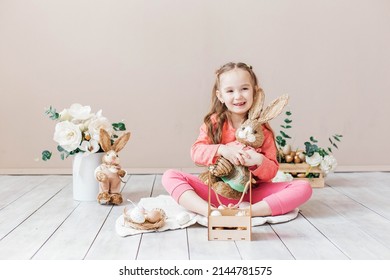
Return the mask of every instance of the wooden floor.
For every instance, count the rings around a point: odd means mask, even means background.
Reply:
[[[115,231],[115,221],[120,215],[125,204],[116,207],[99,205],[95,202],[77,202],[72,200],[72,184],[70,176],[0,176],[0,192],[2,199],[0,203],[0,259],[106,259],[124,259],[151,260],[158,259],[205,260],[238,259],[299,260],[390,259],[390,172],[372,172],[368,173],[335,173],[328,176],[325,188],[315,189],[311,200],[301,207],[301,211],[297,219],[286,223],[253,227],[253,241],[207,241],[207,228],[195,224],[187,229],[120,237]],[[143,197],[155,196],[165,193],[161,185],[161,175],[130,175],[122,192],[125,197],[137,201]]]

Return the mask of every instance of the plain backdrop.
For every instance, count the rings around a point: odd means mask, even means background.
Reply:
[[[190,169],[196,167],[190,157],[190,148],[197,136],[204,117],[209,109],[215,69],[229,61],[241,61],[252,65],[266,94],[266,104],[285,92],[290,95],[289,109],[292,113],[291,144],[297,148],[304,148],[303,143],[311,136],[317,138],[321,146],[328,146],[328,137],[336,133],[344,135],[335,155],[339,163],[339,170],[390,170],[389,150],[390,88],[390,2],[386,0],[277,0],[273,1],[261,0],[163,0],[150,1],[132,0],[33,0],[0,0],[0,173],[60,173],[69,171],[72,159],[61,160],[56,152],[48,163],[38,160],[43,149],[55,150],[56,146],[53,137],[55,123],[44,114],[44,110],[51,105],[60,111],[75,102],[91,106],[93,111],[103,110],[103,115],[115,122],[123,120],[132,134],[130,141],[121,153],[122,165],[130,170],[145,172],[173,168]],[[277,133],[283,116],[270,122]]]

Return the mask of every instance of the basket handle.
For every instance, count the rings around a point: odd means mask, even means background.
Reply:
[[[250,206],[252,203],[252,174],[253,173],[249,172],[249,179],[247,183],[246,183],[240,199],[239,200],[234,206],[227,206],[229,208],[237,208],[238,206],[242,201],[246,192],[248,189],[249,187],[249,194]],[[209,190],[208,199],[208,204],[209,212],[210,214],[211,196],[211,188],[212,190],[211,183],[211,173],[209,170],[208,175],[208,186]],[[217,194],[213,188],[213,190],[216,196],[218,203],[226,207],[220,200],[218,192]]]

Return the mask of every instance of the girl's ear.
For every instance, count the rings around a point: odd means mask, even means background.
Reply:
[[[285,94],[276,99],[262,111],[259,121],[260,123],[264,123],[268,122],[278,116],[282,111],[287,104],[288,103],[289,95]]]
[[[248,113],[248,119],[252,120],[257,119],[259,118],[262,110],[265,97],[263,90],[260,88],[256,88],[257,93],[255,98],[254,98],[252,106]]]
[[[216,90],[216,94],[215,92],[216,96],[221,103],[225,102],[223,101],[221,92],[218,90]]]
[[[107,151],[111,150],[111,140],[109,135],[106,130],[102,129],[100,129],[99,137],[100,137],[99,141],[101,146],[103,150],[103,151],[107,152]]]
[[[130,132],[127,132],[118,138],[113,145],[113,147],[112,147],[115,152],[118,152],[123,149],[126,144],[128,141],[130,137]]]

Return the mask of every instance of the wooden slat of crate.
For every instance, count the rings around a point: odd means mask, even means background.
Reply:
[[[209,216],[209,223],[208,227],[209,235],[209,240],[251,240],[251,216],[235,216],[229,215],[227,216]]]
[[[294,178],[294,180],[304,180],[309,181],[309,182],[313,188],[318,188],[323,187],[325,186],[325,182],[322,170],[318,167],[311,167],[309,164],[305,163],[294,164],[290,163],[280,163],[279,166],[279,170],[288,173],[303,173],[307,172],[312,173],[317,173],[319,174],[319,178]]]
[[[322,176],[322,172],[320,168],[318,167],[311,167],[309,164],[305,163],[280,163],[279,165],[279,169],[285,172],[299,172],[301,173],[309,171],[311,173],[320,173]]]
[[[251,239],[251,234],[250,230],[220,230],[216,229],[216,230],[209,229],[209,240],[223,241],[234,240],[245,240],[250,241]]]

